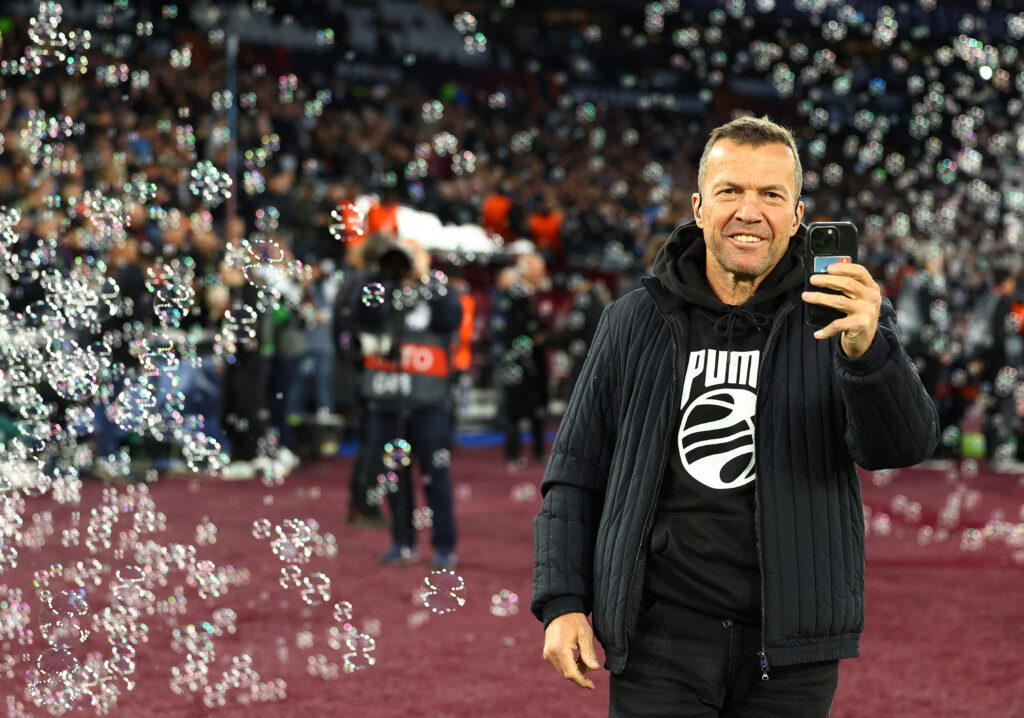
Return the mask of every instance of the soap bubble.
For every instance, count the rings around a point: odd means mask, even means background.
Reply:
[[[383,305],[385,301],[385,290],[382,284],[378,282],[372,282],[367,284],[362,288],[361,299],[363,305],[369,308],[374,308]]]
[[[424,584],[428,590],[423,594],[423,606],[436,614],[448,614],[453,612],[464,605],[466,600],[464,595],[465,585],[463,578],[451,570],[435,570],[425,577]]]
[[[492,595],[491,600],[491,605],[489,609],[491,614],[500,617],[506,617],[516,615],[519,611],[517,594],[507,589],[502,589],[497,593]]]
[[[392,470],[398,470],[410,466],[411,462],[411,446],[408,441],[399,438],[385,444],[384,449],[383,462],[386,467]]]

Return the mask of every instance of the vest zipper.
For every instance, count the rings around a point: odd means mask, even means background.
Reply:
[[[656,507],[658,496],[663,479],[667,462],[669,447],[678,410],[677,405],[676,393],[678,381],[678,366],[680,358],[678,350],[679,343],[676,338],[676,327],[668,315],[663,314],[669,327],[672,350],[672,377],[670,393],[670,408],[669,419],[663,444],[663,448],[654,492],[645,517],[643,532],[635,560],[629,584],[625,617],[627,627],[631,622],[631,615],[634,608],[634,587],[645,543]],[[629,639],[626,635],[623,656],[623,668],[628,661],[629,649]]]
[[[755,482],[755,512],[754,517],[756,544],[760,578],[760,607],[761,615],[760,638],[760,650],[758,654],[762,682],[769,680],[769,664],[766,645],[766,611],[764,563],[761,526],[761,476],[757,462],[758,424],[759,413],[755,400],[753,457],[755,473],[758,478]],[[756,396],[760,397],[760,389],[769,352],[782,321],[798,305],[794,303],[781,309],[771,329],[762,354],[762,359],[759,367],[757,387],[755,391]]]

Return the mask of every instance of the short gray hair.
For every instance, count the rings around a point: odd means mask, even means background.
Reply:
[[[777,143],[786,145],[792,152],[795,162],[794,178],[797,198],[801,195],[802,187],[802,167],[797,146],[793,134],[789,129],[777,124],[766,115],[760,118],[752,117],[744,117],[738,118],[716,128],[712,131],[706,144],[699,162],[698,173],[698,191],[702,193],[706,176],[708,157],[715,144],[721,140],[731,140],[737,144],[757,147]]]

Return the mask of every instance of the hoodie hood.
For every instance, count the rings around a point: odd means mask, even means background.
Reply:
[[[675,229],[657,256],[652,272],[670,293],[703,310],[716,322],[716,330],[722,319],[728,318],[728,332],[719,332],[729,335],[736,321],[761,328],[769,323],[783,296],[795,288],[804,286],[803,243],[806,229],[802,224],[790,242],[789,248],[750,298],[743,305],[729,305],[722,302],[709,287],[706,276],[706,245],[702,230],[692,221]]]

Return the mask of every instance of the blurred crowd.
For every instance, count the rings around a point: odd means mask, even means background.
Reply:
[[[467,411],[470,388],[495,389],[510,471],[525,463],[519,430],[529,424],[532,456],[541,459],[550,409],[568,396],[603,306],[635,285],[672,227],[688,220],[699,154],[708,130],[742,109],[792,123],[805,156],[805,200],[812,218],[851,219],[861,227],[865,261],[899,311],[905,341],[943,415],[943,453],[1018,462],[1022,457],[1024,287],[1022,275],[1022,61],[1014,45],[1024,30],[998,2],[951,4],[929,31],[924,1],[913,26],[895,29],[882,7],[875,18],[780,1],[777,15],[710,1],[687,11],[672,3],[579,10],[504,1],[479,18],[455,15],[453,27],[477,44],[486,31],[484,60],[469,66],[403,47],[399,16],[354,2],[380,29],[376,52],[350,49],[351,15],[329,2],[318,17],[305,3],[278,3],[277,19],[332,26],[331,41],[288,49],[241,40],[235,87],[229,88],[225,33],[167,5],[147,16],[100,4],[88,26],[94,37],[57,57],[54,35],[40,42],[26,16],[4,19],[0,54],[0,228],[5,327],[43,328],[56,310],[47,276],[77,276],[110,306],[63,338],[93,347],[115,371],[97,375],[94,474],[123,475],[132,470],[123,449],[141,433],[107,409],[133,390],[133,371],[164,342],[183,350],[173,383],[156,391],[177,426],[154,435],[189,435],[186,416],[203,416],[201,432],[231,451],[224,476],[240,478],[293,468],[299,456],[334,455],[345,438],[366,438],[361,384],[367,352],[353,314],[392,298],[376,292],[381,256],[400,245],[415,257],[417,287],[462,296],[461,326],[451,332],[453,412]],[[479,224],[498,241],[498,253],[469,257],[445,250],[431,254],[400,236],[397,217],[400,205],[436,214],[444,224]],[[28,398],[3,396],[12,425],[26,416]],[[69,393],[41,388],[38,403],[67,404]]]

